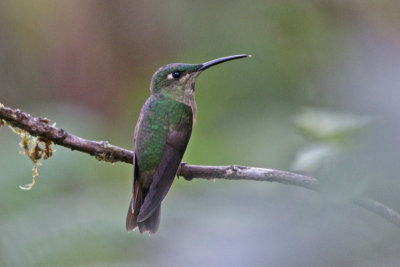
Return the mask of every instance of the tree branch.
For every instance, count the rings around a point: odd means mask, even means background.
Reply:
[[[98,160],[102,160],[110,162],[115,162],[119,161],[132,164],[133,158],[133,152],[110,144],[106,141],[95,141],[87,140],[69,133],[63,129],[55,127],[49,124],[49,120],[46,118],[38,118],[33,116],[18,109],[15,110],[7,107],[0,107],[0,118],[7,122],[10,125],[26,131],[33,136],[39,136],[53,142],[58,145],[89,154],[96,157]]]
[[[112,145],[106,141],[95,141],[87,140],[69,133],[63,129],[50,125],[48,118],[42,118],[34,117],[16,108],[16,110],[0,105],[0,119],[10,125],[26,131],[30,134],[51,141],[56,144],[94,156],[99,160],[110,162],[123,162],[132,164],[133,160],[133,151],[128,150]],[[301,187],[315,191],[320,191],[318,180],[314,178],[290,172],[278,170],[235,165],[225,166],[201,166],[182,163],[178,171],[177,175],[183,177],[187,180],[192,180],[193,178],[214,179],[241,180],[248,180],[274,182]],[[390,222],[400,227],[400,214],[394,210],[375,200],[364,198],[353,200],[353,203],[370,211],[384,218]]]

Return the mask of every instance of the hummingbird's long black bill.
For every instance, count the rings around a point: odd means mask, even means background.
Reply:
[[[246,57],[250,57],[251,55],[242,54],[240,55],[234,55],[220,58],[216,59],[203,63],[198,71],[202,71],[212,66],[228,61],[236,59],[238,59]]]

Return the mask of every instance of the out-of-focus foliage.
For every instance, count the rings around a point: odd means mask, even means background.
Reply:
[[[347,114],[343,114],[326,110],[315,108],[304,108],[304,110],[293,116],[293,121],[301,134],[308,138],[311,142],[299,150],[293,163],[291,169],[297,171],[314,174],[321,168],[325,168],[331,164],[333,159],[338,157],[356,141],[357,133],[367,130],[365,126],[371,123],[371,118],[364,116],[356,116]]]
[[[219,181],[215,182],[176,180],[164,203],[159,233],[151,237],[125,233],[124,222],[131,192],[131,165],[102,163],[86,155],[60,147],[40,169],[39,183],[29,192],[21,191],[18,186],[30,180],[32,166],[30,160],[18,154],[18,138],[5,127],[0,128],[0,265],[7,266],[333,266],[394,266],[399,262],[400,230],[380,217],[346,203],[346,199],[359,195],[370,196],[400,211],[399,151],[400,147],[399,105],[400,21],[400,1],[349,0],[275,1],[125,1],[77,1],[15,1],[0,1],[0,102],[36,115],[48,117],[59,126],[85,138],[107,141],[126,148],[132,147],[133,131],[141,106],[148,96],[151,76],[158,67],[171,62],[199,63],[218,57],[242,53],[252,54],[253,58],[234,61],[212,68],[201,75],[196,85],[196,95],[199,111],[196,124],[184,160],[190,163],[207,165],[238,164],[290,170],[298,152],[310,145],[310,140],[330,145],[331,121],[313,126],[301,124],[303,129],[317,129],[318,138],[303,135],[291,119],[306,105],[330,110],[336,114],[352,114],[351,124],[343,117],[335,117],[335,127],[344,126],[344,132],[363,123],[365,116],[374,118],[373,123],[357,130],[354,136],[340,146],[340,153],[307,172],[320,178],[325,193],[323,197],[305,189],[268,183]]]
[[[293,119],[295,124],[299,129],[303,135],[313,140],[326,142],[343,143],[357,130],[365,130],[364,126],[372,120],[367,117],[355,116],[337,113],[325,110],[317,109],[305,109],[304,111],[294,116]]]

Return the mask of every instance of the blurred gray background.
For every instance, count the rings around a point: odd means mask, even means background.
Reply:
[[[18,186],[30,183],[32,165],[28,157],[18,155],[20,138],[5,127],[0,128],[0,265],[7,266],[397,266],[400,259],[400,229],[374,214],[346,202],[353,197],[368,196],[400,211],[399,149],[400,120],[400,1],[335,1],[260,1],[122,1],[48,1],[2,1],[0,6],[0,102],[7,106],[24,110],[36,116],[48,117],[59,126],[84,138],[107,141],[125,148],[132,148],[134,127],[142,104],[148,96],[151,76],[158,67],[173,62],[200,63],[214,58],[242,53],[253,54],[252,58],[235,61],[210,69],[199,78],[196,85],[198,117],[184,160],[192,164],[211,165],[237,164],[296,171],[315,176],[321,180],[324,194],[318,194],[298,187],[251,181],[211,181],[177,179],[164,202],[159,232],[154,237],[125,232],[125,217],[131,195],[131,165],[102,163],[87,155],[57,146],[54,156],[39,167],[39,183],[30,191],[21,191]]]

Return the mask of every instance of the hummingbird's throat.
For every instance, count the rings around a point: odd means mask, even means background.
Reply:
[[[195,100],[195,83],[196,79],[200,73],[201,72],[197,73],[187,74],[180,79],[178,84],[172,85],[175,87],[172,91],[171,89],[170,92],[173,92],[171,96],[174,100],[182,103],[187,105],[191,107],[193,115],[193,120],[194,122],[196,118],[197,106]]]
[[[196,119],[197,106],[195,100],[195,94],[194,87],[195,89],[195,84],[194,82],[184,89],[184,91],[183,95],[180,96],[175,98],[176,101],[180,102],[189,106],[192,108],[193,118],[194,123]]]
[[[189,88],[185,90],[185,99],[183,103],[191,107],[193,116],[193,122],[196,122],[197,106],[195,99],[195,92],[194,90],[195,84],[193,81],[193,83]]]
[[[158,93],[164,96],[191,107],[193,115],[193,119],[195,122],[197,108],[195,100],[195,82],[197,78],[201,72],[193,72],[191,73],[187,73],[178,80],[172,81],[169,85],[162,88]]]
[[[184,103],[188,105],[192,102],[192,99],[194,99],[195,83],[195,82],[197,78],[200,73],[190,73],[192,74],[187,73],[174,83],[171,86],[168,90],[167,93],[171,96],[177,101]]]

